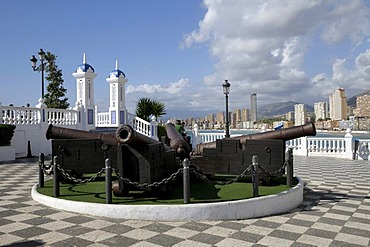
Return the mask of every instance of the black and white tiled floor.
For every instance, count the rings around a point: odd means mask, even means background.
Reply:
[[[370,246],[370,161],[357,161],[319,157],[304,157],[294,156],[295,174],[303,179],[305,183],[305,198],[303,204],[298,208],[284,214],[255,219],[232,221],[168,222],[123,220],[95,217],[56,210],[45,206],[33,201],[30,195],[31,188],[38,180],[38,168],[37,159],[19,160],[15,163],[0,163],[0,246],[7,246]]]

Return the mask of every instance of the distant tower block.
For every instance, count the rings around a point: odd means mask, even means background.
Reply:
[[[123,71],[119,70],[118,61],[117,59],[115,70],[111,71],[108,78],[105,79],[110,84],[110,104],[109,108],[110,120],[110,125],[119,125],[127,123],[127,110],[125,104],[125,83],[128,81]]]
[[[257,95],[256,93],[252,93],[250,96],[250,121],[253,123],[257,121]]]
[[[77,100],[76,101],[76,105],[80,105],[83,109],[84,114],[81,117],[81,122],[87,126],[87,129],[95,129],[95,116],[94,112],[95,108],[94,101],[94,80],[97,75],[95,72],[93,67],[86,62],[86,56],[84,53],[83,58],[83,64],[79,65],[75,73],[72,74],[75,79],[76,77],[76,81],[77,87],[76,85],[77,92],[76,96]]]

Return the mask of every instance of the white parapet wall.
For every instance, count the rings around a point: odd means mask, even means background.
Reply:
[[[15,147],[13,146],[0,146],[0,161],[8,161],[15,160]]]

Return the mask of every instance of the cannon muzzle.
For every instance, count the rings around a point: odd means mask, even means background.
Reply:
[[[144,144],[155,144],[159,143],[159,142],[134,130],[130,125],[123,125],[116,129],[116,137],[119,142],[125,144],[136,146]]]
[[[306,136],[316,136],[316,130],[315,126],[311,121],[303,125],[296,126],[284,129],[264,132],[260,133],[245,135],[229,138],[235,140],[239,140],[241,144],[247,142],[245,141],[249,140],[276,139],[285,141]],[[196,154],[201,156],[204,148],[216,148],[216,142],[208,142],[210,143],[198,144],[196,148]]]

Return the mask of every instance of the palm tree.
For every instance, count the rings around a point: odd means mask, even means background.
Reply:
[[[154,100],[152,100],[148,98],[140,98],[137,104],[136,111],[136,115],[141,118],[147,121],[151,121],[149,120],[150,115],[154,115],[157,119],[160,115],[161,116],[166,114],[165,110],[165,106],[164,103]]]
[[[153,100],[151,105],[152,111],[151,113],[158,119],[158,117],[159,117],[166,114],[165,108],[165,104],[161,102]]]

